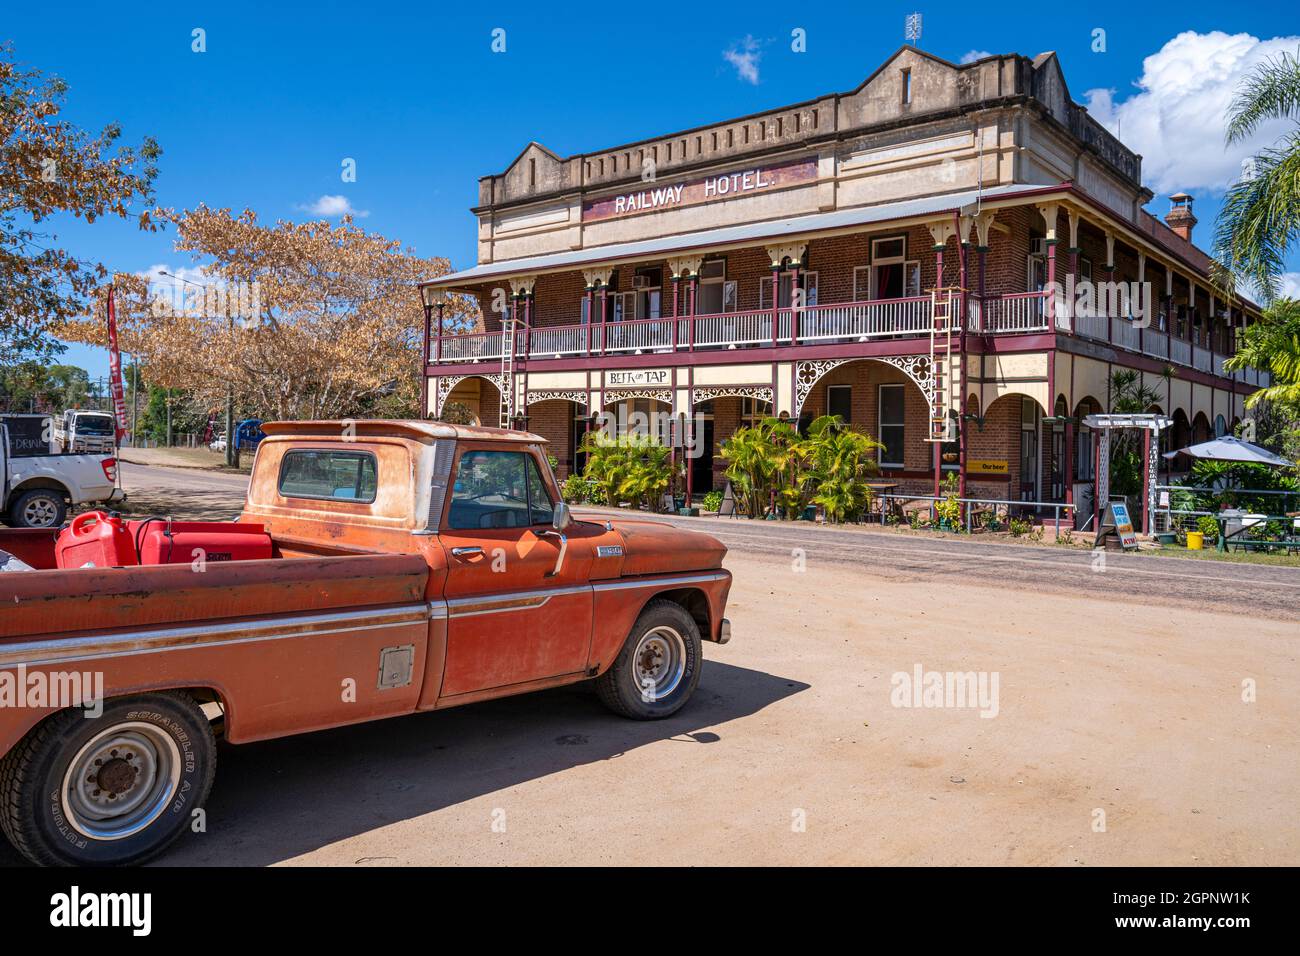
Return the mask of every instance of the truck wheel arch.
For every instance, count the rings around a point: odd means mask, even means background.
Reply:
[[[705,641],[710,640],[713,633],[711,612],[708,597],[702,589],[693,587],[686,587],[677,589],[655,593],[648,596],[638,611],[638,616],[652,600],[666,600],[680,605],[689,613],[699,627],[701,636]]]
[[[122,689],[106,695],[105,702],[124,697],[157,692],[170,692],[188,695],[199,706],[209,703],[216,703],[220,708],[220,717],[213,721],[217,730],[228,730],[231,713],[226,694],[217,688],[208,686],[148,686]],[[47,711],[30,713],[30,719],[19,722],[8,722],[4,728],[4,734],[0,739],[0,758],[8,753],[45,721],[70,708],[62,708]]]
[[[70,501],[73,495],[71,490],[66,484],[45,476],[34,476],[23,481],[12,489],[11,497],[15,498],[26,492],[38,489],[46,489],[59,492],[64,498]]]

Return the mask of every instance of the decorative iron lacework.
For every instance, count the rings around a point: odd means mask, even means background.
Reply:
[[[897,368],[914,381],[928,400],[932,400],[935,384],[928,355],[908,355],[904,356],[874,356],[861,359],[833,359],[796,362],[796,389],[794,415],[797,418],[808,396],[817,382],[830,371],[850,361],[879,361]]]
[[[901,370],[918,385],[925,396],[932,401],[935,389],[935,380],[928,355],[881,356],[877,360],[885,362]]]
[[[814,385],[827,373],[849,360],[843,359],[830,359],[826,360],[801,361],[796,363],[795,378],[795,394],[794,417],[797,419],[804,404]]]
[[[472,378],[479,378],[490,382],[501,392],[504,387],[504,377],[499,373],[491,374],[479,373],[454,376],[442,376],[437,379],[435,394],[436,399],[434,413],[436,417],[441,415],[443,407],[449,395],[460,382]]]
[[[696,387],[692,389],[692,404],[703,402],[722,397],[732,397],[749,398],[772,403],[774,399],[772,386],[719,386],[717,387]]]
[[[550,400],[566,400],[585,406],[588,400],[588,396],[586,390],[532,390],[527,393],[528,403],[533,404]]]
[[[603,400],[605,404],[615,401],[640,398],[657,400],[668,404],[672,403],[672,389],[647,388],[611,389],[603,389]]]

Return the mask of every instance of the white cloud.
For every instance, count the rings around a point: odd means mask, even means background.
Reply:
[[[970,50],[959,60],[963,64],[968,64],[993,55],[991,52],[983,50]]]
[[[369,215],[368,211],[355,209],[348,198],[342,195],[322,195],[312,203],[297,207],[314,215],[329,218],[337,218],[348,215],[358,218],[363,218]]]
[[[1143,75],[1135,82],[1138,92],[1118,102],[1112,89],[1093,89],[1084,94],[1090,113],[1143,157],[1143,175],[1147,185],[1159,193],[1199,189],[1222,191],[1240,176],[1243,158],[1274,142],[1287,127],[1285,122],[1264,123],[1248,141],[1225,149],[1224,138],[1227,111],[1238,85],[1262,61],[1281,52],[1293,52],[1300,44],[1300,37],[1292,36],[1262,40],[1244,33],[1232,35],[1217,31],[1203,34],[1190,31],[1179,34],[1143,61]]]
[[[1300,299],[1300,272],[1287,272],[1282,275],[1280,281],[1280,296],[1285,298]]]
[[[762,55],[759,42],[752,35],[748,35],[743,39],[722,53],[723,58],[736,69],[738,78],[755,85],[759,84],[759,62]]]

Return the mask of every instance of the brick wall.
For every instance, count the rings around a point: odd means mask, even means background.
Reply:
[[[561,481],[573,472],[574,452],[572,439],[573,421],[579,410],[572,401],[554,399],[528,405],[528,430],[548,440],[546,451],[558,460],[556,470],[557,476]]]

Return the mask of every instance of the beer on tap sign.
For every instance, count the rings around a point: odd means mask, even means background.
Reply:
[[[588,222],[619,218],[676,208],[720,201],[756,194],[777,188],[815,180],[817,173],[817,163],[814,158],[711,175],[670,184],[648,182],[635,189],[585,202],[582,211],[582,221]]]

